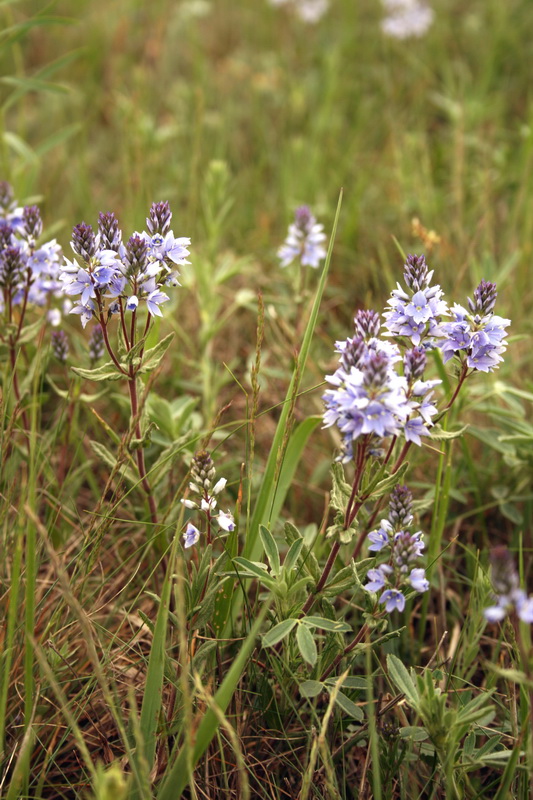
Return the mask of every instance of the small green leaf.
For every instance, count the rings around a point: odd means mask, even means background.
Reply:
[[[316,644],[313,636],[308,627],[303,624],[299,624],[296,635],[298,647],[303,658],[307,662],[312,666],[315,665],[318,657]]]
[[[114,363],[110,361],[103,365],[94,369],[85,369],[71,366],[71,369],[74,373],[87,380],[98,382],[106,380],[119,380],[123,377],[123,373],[118,370]]]
[[[330,632],[339,633],[346,633],[352,630],[351,626],[344,622],[331,620],[318,616],[308,616],[302,619],[302,623],[308,626],[322,629]]]
[[[237,573],[244,574],[249,577],[257,577],[263,582],[268,585],[273,585],[275,581],[268,572],[265,565],[258,562],[253,562],[243,557],[238,556],[233,559],[233,563],[243,568]]]
[[[298,559],[301,554],[304,542],[303,539],[298,539],[292,543],[286,555],[283,566],[285,570],[292,571],[297,565]]]
[[[144,373],[149,372],[157,368],[161,362],[174,337],[174,333],[170,333],[154,347],[146,351],[144,354],[139,372]]]
[[[405,694],[406,698],[416,710],[419,702],[419,697],[418,690],[405,666],[398,657],[390,653],[387,657],[387,664],[389,676],[399,691]]]
[[[469,427],[468,423],[460,428],[453,431],[447,431],[442,428],[439,424],[435,424],[430,430],[430,439],[437,441],[444,441],[454,439],[460,437]]]
[[[428,739],[428,733],[425,728],[422,727],[412,726],[401,727],[399,732],[400,738],[407,739],[411,739],[414,741],[423,741]]]
[[[347,714],[354,719],[360,722],[364,720],[364,714],[361,708],[346,696],[343,692],[339,691],[335,699],[336,704]]]
[[[278,547],[276,542],[270,531],[264,525],[260,525],[260,535],[263,546],[271,568],[272,574],[277,577],[280,573],[280,560]]]
[[[274,646],[285,638],[292,630],[299,620],[294,619],[287,619],[279,623],[272,628],[264,635],[262,640],[264,647],[270,647]]]
[[[307,680],[299,685],[300,694],[304,697],[309,699],[317,696],[325,689],[322,683],[316,680]]]

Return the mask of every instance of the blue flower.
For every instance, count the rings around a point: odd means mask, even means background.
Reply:
[[[388,613],[392,613],[395,609],[402,613],[405,607],[405,597],[402,592],[396,589],[386,589],[381,596],[379,601],[381,604],[385,604],[385,608]]]
[[[309,266],[313,268],[318,268],[321,261],[327,256],[323,244],[327,238],[323,231],[323,226],[317,223],[308,206],[302,206],[295,211],[295,223],[290,225],[288,235],[284,243],[278,250],[278,256],[281,262],[281,267],[285,267],[292,263],[295,259],[299,259],[302,266]]]
[[[441,325],[441,338],[437,345],[441,348],[444,363],[455,356],[470,369],[486,372],[491,372],[503,361],[502,354],[506,349],[506,328],[510,325],[510,321],[492,313],[496,297],[495,285],[482,281],[475,291],[475,302],[469,299],[470,311],[457,304],[452,307],[451,312],[454,319]],[[488,313],[481,314],[476,312],[488,311]]]
[[[370,581],[362,587],[369,592],[377,592],[384,588],[387,582],[388,576],[393,570],[387,565],[382,565],[378,568],[368,570],[367,577]]]
[[[411,585],[417,592],[421,593],[425,592],[429,590],[429,582],[426,578],[425,574],[425,570],[422,568],[416,568],[411,570],[408,580]]]
[[[184,548],[189,548],[195,545],[199,540],[200,536],[200,532],[192,523],[188,523],[185,531],[182,536],[184,543]]]
[[[416,347],[424,340],[424,344],[434,342],[439,330],[439,326],[442,317],[448,314],[447,304],[443,299],[443,292],[438,285],[433,286],[429,285],[434,272],[428,270],[424,257],[408,255],[404,271],[404,278],[407,289],[405,290],[397,283],[397,289],[392,291],[387,308],[384,313],[385,325],[391,335],[408,337]]]

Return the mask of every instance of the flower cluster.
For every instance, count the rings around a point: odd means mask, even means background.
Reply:
[[[169,300],[168,295],[161,289],[178,285],[179,273],[177,267],[188,263],[190,239],[185,237],[176,238],[170,228],[172,215],[168,202],[160,202],[152,204],[147,221],[147,230],[140,233],[135,232],[125,244],[115,215],[109,212],[100,214],[96,234],[91,226],[83,222],[74,227],[71,244],[76,257],[73,261],[66,259],[60,275],[66,295],[79,298],[71,312],[80,315],[83,326],[95,315],[100,320],[106,310],[108,314],[136,312],[140,304],[144,303],[150,316],[162,316],[161,305]]]
[[[496,594],[495,598],[496,604],[485,609],[484,616],[490,622],[498,622],[504,619],[505,615],[514,610],[522,621],[528,623],[533,623],[533,596],[527,597],[525,591],[520,588],[519,579],[512,556],[506,547],[500,546],[493,549],[490,554],[492,578],[492,583]]]
[[[290,225],[288,235],[284,243],[278,250],[278,256],[281,261],[281,267],[286,267],[298,258],[302,266],[309,266],[313,268],[318,268],[321,261],[327,256],[323,244],[326,239],[322,225],[317,223],[308,206],[300,206],[295,213],[295,222]]]
[[[336,342],[336,349],[340,354],[340,366],[333,375],[326,376],[326,381],[333,386],[323,396],[325,404],[324,421],[326,427],[336,424],[342,434],[343,462],[353,459],[353,442],[364,434],[379,438],[402,435],[406,440],[420,446],[433,423],[432,419],[438,412],[433,396],[433,389],[442,381],[424,379],[428,350],[440,348],[445,362],[456,356],[463,367],[462,382],[468,371],[492,371],[502,360],[501,354],[506,350],[506,328],[511,322],[493,314],[497,294],[495,284],[482,280],[468,303],[468,310],[456,305],[449,310],[439,285],[432,285],[433,271],[429,270],[424,255],[408,255],[404,267],[405,288],[399,286],[393,291],[383,314],[387,337],[395,337],[396,343],[379,338],[380,320],[376,311],[358,311],[355,320],[355,335],[343,342]],[[372,451],[380,451],[373,443]]]
[[[9,313],[14,306],[19,305],[25,308],[27,304],[42,306],[48,305],[51,297],[59,297],[61,293],[61,284],[59,280],[61,249],[55,239],[44,243],[38,243],[43,231],[42,221],[38,207],[34,205],[22,207],[17,206],[10,183],[0,182],[0,310],[8,309]],[[53,325],[58,323],[57,316],[60,312],[54,309],[55,316],[49,318]]]
[[[426,34],[433,22],[434,12],[428,5],[420,0],[382,0],[386,13],[381,23],[382,32],[391,37],[402,40],[412,37],[421,37]]]
[[[390,436],[404,435],[406,439],[420,445],[422,435],[427,435],[432,424],[431,418],[438,412],[431,401],[431,389],[438,381],[424,382],[422,378],[426,363],[425,351],[414,349],[406,353],[403,360],[398,345],[378,338],[380,326],[379,315],[373,311],[358,311],[354,320],[356,336],[335,344],[340,356],[340,367],[325,379],[335,388],[327,390],[323,396],[325,404],[324,423],[326,428],[336,424],[343,437],[343,462],[353,459],[353,442],[364,434],[379,439]],[[403,374],[399,375],[398,368],[403,365]]]
[[[210,544],[212,524],[216,523],[221,530],[227,532],[233,531],[235,527],[234,518],[230,511],[217,510],[217,496],[223,491],[228,481],[223,477],[214,483],[216,473],[213,461],[208,451],[203,450],[196,453],[193,459],[191,467],[191,480],[189,487],[192,493],[199,496],[198,501],[187,499],[181,501],[186,508],[202,512],[205,517],[207,532],[207,540]],[[184,547],[189,548],[197,543],[201,534],[199,529],[189,522],[183,535]]]
[[[468,298],[468,310],[457,304],[452,307],[451,312],[453,320],[442,324],[441,331],[444,337],[439,343],[445,362],[456,356],[462,364],[471,369],[486,372],[492,371],[503,360],[501,355],[506,349],[505,338],[507,334],[505,328],[510,324],[510,320],[494,315],[493,311],[497,295],[496,284],[482,280],[474,292],[474,299]]]
[[[369,533],[368,538],[370,542],[369,551],[379,552],[388,555],[388,561],[368,571],[367,576],[368,582],[363,587],[369,592],[382,592],[378,600],[389,613],[395,610],[404,611],[406,597],[404,591],[410,587],[421,594],[430,588],[423,568],[413,566],[421,556],[424,546],[421,530],[413,533],[412,494],[406,486],[397,485],[391,494],[388,518],[381,521],[379,529]]]
[[[388,309],[384,312],[385,326],[391,334],[409,338],[415,347],[423,344],[432,346],[440,332],[440,323],[443,315],[447,315],[448,309],[439,285],[431,285],[433,271],[429,271],[424,256],[408,255],[404,268],[404,278],[406,289],[397,284],[397,289],[392,291],[388,304]]]

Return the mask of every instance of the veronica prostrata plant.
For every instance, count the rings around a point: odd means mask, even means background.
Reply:
[[[100,213],[96,232],[89,223],[81,222],[74,227],[71,244],[74,260],[65,259],[59,277],[65,294],[74,299],[75,304],[70,313],[79,315],[83,326],[94,320],[97,326],[91,334],[89,345],[90,356],[93,364],[100,358],[104,346],[111,360],[101,366],[90,369],[73,368],[74,372],[84,379],[96,381],[123,379],[127,383],[130,399],[131,425],[134,435],[128,447],[135,452],[140,481],[148,501],[152,523],[157,525],[158,517],[155,499],[148,479],[143,450],[150,440],[150,427],[142,431],[139,391],[144,389],[139,377],[158,367],[173,337],[169,335],[148,350],[146,344],[154,318],[163,316],[162,306],[170,299],[167,291],[179,285],[178,267],[188,263],[190,239],[186,237],[175,237],[171,227],[172,214],[168,202],[153,203],[146,221],[146,230],[133,233],[125,243],[117,218],[112,212]]]

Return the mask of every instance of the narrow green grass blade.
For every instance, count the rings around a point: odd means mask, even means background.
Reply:
[[[226,711],[253,649],[262,624],[270,606],[269,600],[263,606],[257,618],[225,678],[214,697],[214,701],[223,713]],[[157,800],[179,800],[191,777],[187,768],[189,754],[185,745],[181,749],[160,790],[157,794]],[[197,730],[191,761],[193,766],[196,765],[215,735],[220,724],[219,720],[213,710],[209,709],[205,714]]]
[[[251,560],[257,560],[260,554],[261,544],[259,540],[259,524],[267,524],[269,519],[275,519],[272,513],[274,497],[276,500],[276,508],[281,506],[284,500],[284,494],[278,490],[281,474],[275,482],[276,468],[280,456],[288,422],[292,402],[299,389],[300,382],[306,363],[312,339],[317,322],[320,305],[325,286],[331,260],[342,201],[342,191],[341,189],[324,268],[319,282],[310,316],[304,334],[301,348],[290,383],[270,451],[261,485],[244,548],[243,555]]]
[[[161,593],[161,598],[157,615],[149,658],[146,680],[140,715],[140,730],[144,744],[144,754],[150,770],[152,768],[156,749],[156,734],[161,707],[165,660],[165,650],[172,580],[174,569],[176,546],[179,538],[176,533],[174,540],[166,574]]]

